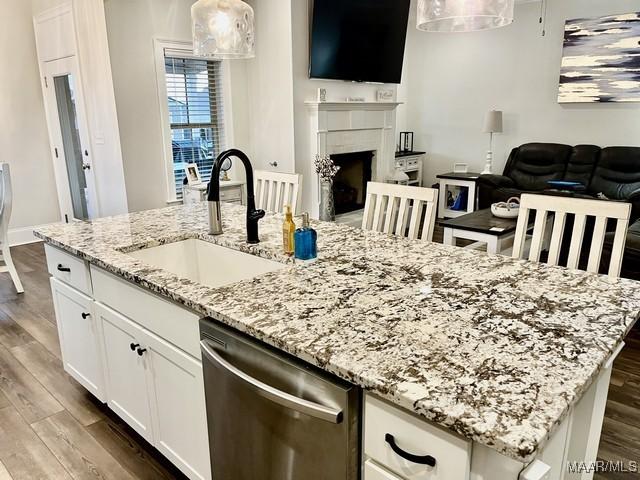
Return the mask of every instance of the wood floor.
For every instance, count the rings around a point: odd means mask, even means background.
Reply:
[[[0,275],[0,480],[67,479],[160,479],[185,478],[159,453],[80,386],[63,371],[52,303],[42,244],[33,244],[12,248],[13,257],[25,288],[25,294],[17,295],[7,274]],[[640,333],[633,331],[627,341],[627,345],[615,362],[599,456],[603,459],[614,461],[640,461]],[[640,473],[604,473],[596,475],[596,479],[640,479]],[[442,233],[440,228],[434,238],[441,239]]]
[[[25,294],[17,295],[7,274],[0,274],[0,480],[69,479],[106,479],[129,480],[182,479],[186,478],[158,452],[63,371],[48,276],[44,260],[44,250],[41,243],[12,248],[12,255],[25,289]]]

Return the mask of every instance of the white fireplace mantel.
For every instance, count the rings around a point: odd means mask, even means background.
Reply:
[[[394,163],[394,153],[396,149],[395,127],[396,121],[396,108],[402,103],[392,102],[322,102],[308,101],[304,103],[308,107],[310,122],[310,162],[318,155],[327,155],[365,151],[374,151],[374,159],[372,163],[372,181],[383,182],[390,178]],[[317,219],[319,202],[317,179],[312,183],[309,201],[304,203],[311,206],[311,216]],[[315,173],[312,167],[306,170]]]
[[[403,103],[395,102],[326,102],[306,101],[305,103],[308,108],[324,111],[342,111],[365,110],[378,110],[385,111],[394,110]]]

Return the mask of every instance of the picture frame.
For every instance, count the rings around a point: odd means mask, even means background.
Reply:
[[[379,102],[392,102],[393,100],[394,95],[394,91],[391,89],[379,89],[376,93],[378,103]]]
[[[413,142],[414,132],[400,132],[400,152],[410,152],[414,151],[414,140]]]
[[[184,170],[188,186],[198,185],[202,184],[202,182],[199,170],[198,165],[194,163],[190,163],[185,166]]]
[[[468,173],[468,164],[464,163],[454,163],[454,168],[453,172],[456,173]]]

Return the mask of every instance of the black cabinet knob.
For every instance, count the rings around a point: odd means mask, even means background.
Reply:
[[[137,344],[131,343],[130,346],[131,351],[135,351],[140,345],[136,343]]]
[[[58,264],[57,266],[57,270],[61,272],[68,272],[72,271],[69,269],[71,268],[65,267],[61,264]]]
[[[148,350],[145,348],[139,348],[137,349],[137,353],[140,357],[141,356]]]
[[[83,319],[86,319],[92,314],[88,313],[82,313],[81,315]]]

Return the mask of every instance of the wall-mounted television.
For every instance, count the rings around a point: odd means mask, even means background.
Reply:
[[[313,0],[312,8],[310,50],[310,78],[343,80],[378,83],[400,83],[401,78],[410,4],[410,0]]]

